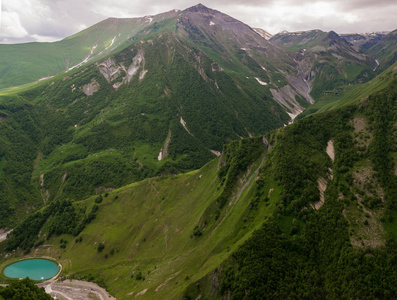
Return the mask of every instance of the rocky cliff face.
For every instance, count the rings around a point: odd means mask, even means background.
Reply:
[[[299,68],[308,84],[313,88],[311,94],[316,100],[322,97],[325,93],[332,92],[342,85],[366,82],[375,76],[374,70],[377,65],[375,60],[361,51],[356,49],[340,36],[336,33],[332,31],[328,32],[323,32],[319,30],[301,32],[285,32],[277,34],[268,41],[287,50],[292,55],[299,66]]]

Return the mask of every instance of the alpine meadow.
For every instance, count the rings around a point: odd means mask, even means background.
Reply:
[[[262,29],[253,28],[226,14],[199,4],[189,8],[138,18],[110,18],[59,41],[0,45],[0,299],[226,299],[397,299],[397,80],[397,30],[388,32],[340,34],[316,29],[272,35]],[[6,275],[4,270],[16,262],[42,257],[56,263],[60,271],[51,279],[37,281]]]

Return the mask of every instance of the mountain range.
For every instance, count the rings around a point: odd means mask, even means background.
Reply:
[[[392,261],[397,258],[396,237],[396,116],[397,32],[341,35],[331,31],[282,32],[272,36],[262,29],[253,28],[223,13],[199,4],[182,11],[175,10],[157,15],[131,19],[108,19],[59,42],[0,45],[0,228],[13,229],[6,241],[0,243],[0,262],[27,256],[49,256],[62,263],[62,277],[97,282],[120,300],[135,297],[157,299],[206,299],[297,298],[397,298],[394,282],[397,272]]]

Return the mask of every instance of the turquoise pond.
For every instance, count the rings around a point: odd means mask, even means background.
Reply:
[[[43,259],[29,259],[14,263],[6,267],[3,272],[6,277],[13,278],[24,278],[28,277],[33,280],[42,280],[51,278],[57,274],[59,270],[58,265],[54,262],[49,260]]]

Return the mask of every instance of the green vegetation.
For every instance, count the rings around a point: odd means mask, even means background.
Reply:
[[[334,90],[334,92],[330,93],[319,98],[317,102],[309,106],[302,114],[297,117],[298,120],[310,114],[323,112],[331,110],[339,109],[355,102],[356,101],[364,101],[367,96],[382,90],[389,86],[391,82],[395,79],[396,73],[396,63],[390,67],[384,72],[367,83],[355,85],[341,86]]]
[[[232,206],[225,206],[222,216],[215,223],[216,202],[224,188],[219,179],[218,170],[219,158],[212,161],[199,170],[185,174],[149,179],[109,192],[107,197],[103,197],[95,217],[80,233],[76,240],[70,233],[65,232],[59,236],[53,235],[45,241],[45,245],[38,245],[36,255],[43,254],[59,257],[59,261],[63,266],[63,274],[68,277],[94,281],[106,287],[112,295],[121,298],[132,291],[139,292],[146,288],[150,288],[146,296],[154,298],[162,297],[171,298],[178,297],[191,282],[199,279],[226,259],[230,253],[243,243],[261,223],[264,215],[270,215],[274,208],[274,196],[265,201],[262,195],[254,208],[250,200],[255,194],[255,180],[251,179],[258,168],[262,159],[258,154],[263,153],[265,146],[260,138],[242,140],[228,150],[230,169],[225,178],[226,182],[234,169],[240,155],[254,151],[250,161],[242,165],[234,185],[236,190],[241,190],[241,195]],[[93,206],[98,195],[87,200],[73,202],[75,212],[80,212],[80,208]],[[40,237],[49,235],[51,217],[44,225]],[[191,236],[198,224],[196,231],[202,233],[192,238]],[[155,292],[156,288],[164,283],[168,278],[172,278]],[[115,277],[120,277],[116,282]],[[68,263],[69,258],[72,264]]]
[[[45,292],[44,288],[40,288],[35,285],[35,283],[28,278],[22,280],[18,280],[14,281],[6,287],[0,287],[0,299],[11,300],[43,300],[47,299],[49,300],[53,298]]]
[[[78,200],[154,176],[176,174],[193,170],[202,166],[214,157],[213,151],[220,151],[225,143],[244,137],[261,134],[284,124],[289,118],[280,105],[273,100],[268,88],[245,78],[246,68],[237,74],[222,70],[214,61],[197,47],[177,37],[166,29],[169,24],[165,22],[158,25],[144,40],[128,46],[111,57],[112,62],[119,66],[128,66],[141,54],[143,60],[135,76],[127,80],[122,69],[108,82],[97,65],[91,65],[54,78],[50,81],[17,90],[4,91],[0,99],[0,140],[2,144],[0,182],[3,187],[0,191],[2,199],[0,208],[1,226],[11,226],[21,221],[27,213],[57,200]],[[89,85],[97,85],[99,90],[90,95],[85,94],[84,89]],[[159,151],[164,148],[169,135],[166,154],[158,161]],[[250,61],[264,77],[264,71],[256,61]],[[232,63],[237,65],[237,71],[243,64],[237,60]],[[112,85],[124,82],[116,91]],[[139,78],[145,69],[144,78]]]
[[[258,191],[269,182],[273,181],[271,174],[275,174],[282,189],[273,216],[267,219],[259,230],[221,265],[199,281],[192,283],[185,292],[185,298],[193,300],[196,296],[219,298],[230,294],[232,299],[259,298],[266,294],[270,298],[287,298],[292,296],[300,298],[360,299],[393,298],[397,293],[394,283],[397,277],[397,268],[391,262],[397,258],[395,231],[396,178],[394,161],[389,159],[396,153],[393,126],[396,121],[397,96],[395,79],[386,89],[372,95],[364,102],[338,110],[307,117],[285,128],[275,131],[267,137],[272,149],[266,159],[258,181]],[[321,177],[328,179],[325,194],[325,202],[320,209],[314,210],[311,205],[320,198],[316,180]],[[360,147],[360,133],[363,129],[372,137],[367,151],[363,152]],[[333,163],[324,151],[329,140],[333,141],[336,154]],[[368,204],[364,199],[375,196],[384,198],[375,205]]]
[[[290,119],[282,106],[273,99],[273,93],[283,87],[293,92],[288,79],[280,70],[294,76],[308,71],[299,69],[292,58],[248,30],[236,43],[233,30],[201,23],[193,18],[178,18],[171,12],[149,22],[145,19],[109,20],[63,41],[49,45],[34,45],[37,49],[22,59],[30,59],[40,51],[78,44],[69,64],[78,62],[92,50],[93,37],[98,44],[92,62],[103,55],[109,55],[106,60],[61,74],[65,66],[61,63],[51,74],[60,74],[50,80],[0,90],[0,227],[14,228],[6,242],[0,244],[0,249],[13,259],[32,253],[36,256],[54,256],[63,265],[62,274],[65,278],[86,280],[98,283],[119,299],[140,293],[140,297],[152,299],[243,298],[278,298],[383,299],[396,298],[397,220],[397,152],[396,148],[397,84],[395,65],[374,79],[372,59],[356,53],[334,33],[312,32],[295,36],[301,45],[284,46],[304,68],[307,61],[316,78],[306,77],[313,87],[312,94],[319,101],[308,108],[300,120],[282,128]],[[36,70],[41,74],[64,54],[63,49]],[[24,280],[10,290],[31,289],[30,281]],[[113,33],[122,30],[120,41],[112,47]],[[9,289],[0,288],[0,298],[12,298]],[[303,107],[307,106],[306,99],[294,93],[295,100]],[[281,44],[291,43],[291,37],[281,37]],[[29,46],[15,47],[15,53]],[[254,47],[242,49],[243,42]]]
[[[346,85],[358,84],[369,81],[377,74],[373,70],[377,63],[372,58],[356,51],[349,44],[333,31],[327,33],[317,30],[299,33],[280,33],[271,38],[271,42],[281,47],[294,54],[300,65],[301,70],[312,85],[311,94],[316,101],[320,101],[330,95],[338,96],[341,92],[340,87]]]
[[[379,67],[377,68],[377,72],[380,73],[386,70],[392,64],[396,63],[397,59],[397,49],[396,44],[397,34],[397,30],[394,30],[386,35],[383,39],[365,51],[373,57],[379,61]]]
[[[83,207],[77,208],[68,200],[62,201],[55,201],[41,210],[31,214],[13,230],[9,239],[8,238],[6,249],[9,251],[19,248],[28,253],[33,246],[36,247],[44,243],[44,239],[48,239],[54,234],[58,236],[62,234],[70,234],[76,236],[83,230],[88,223],[95,219],[98,207],[95,203],[91,208],[90,212],[86,214],[86,210]],[[61,239],[61,244],[62,248],[65,248],[64,242],[68,242]],[[45,232],[39,235],[44,225]]]
[[[146,18],[120,19],[110,18],[63,40],[52,43],[44,43],[4,44],[0,46],[0,71],[2,75],[0,88],[14,87],[33,82],[45,78],[64,73],[71,69],[76,69],[82,65],[85,65],[84,61],[91,63],[125,47],[131,43],[131,38],[139,34],[142,30],[150,31],[154,30],[149,25]],[[159,20],[163,19],[166,14],[153,16],[154,23]],[[174,13],[170,13],[168,18],[174,17]]]

